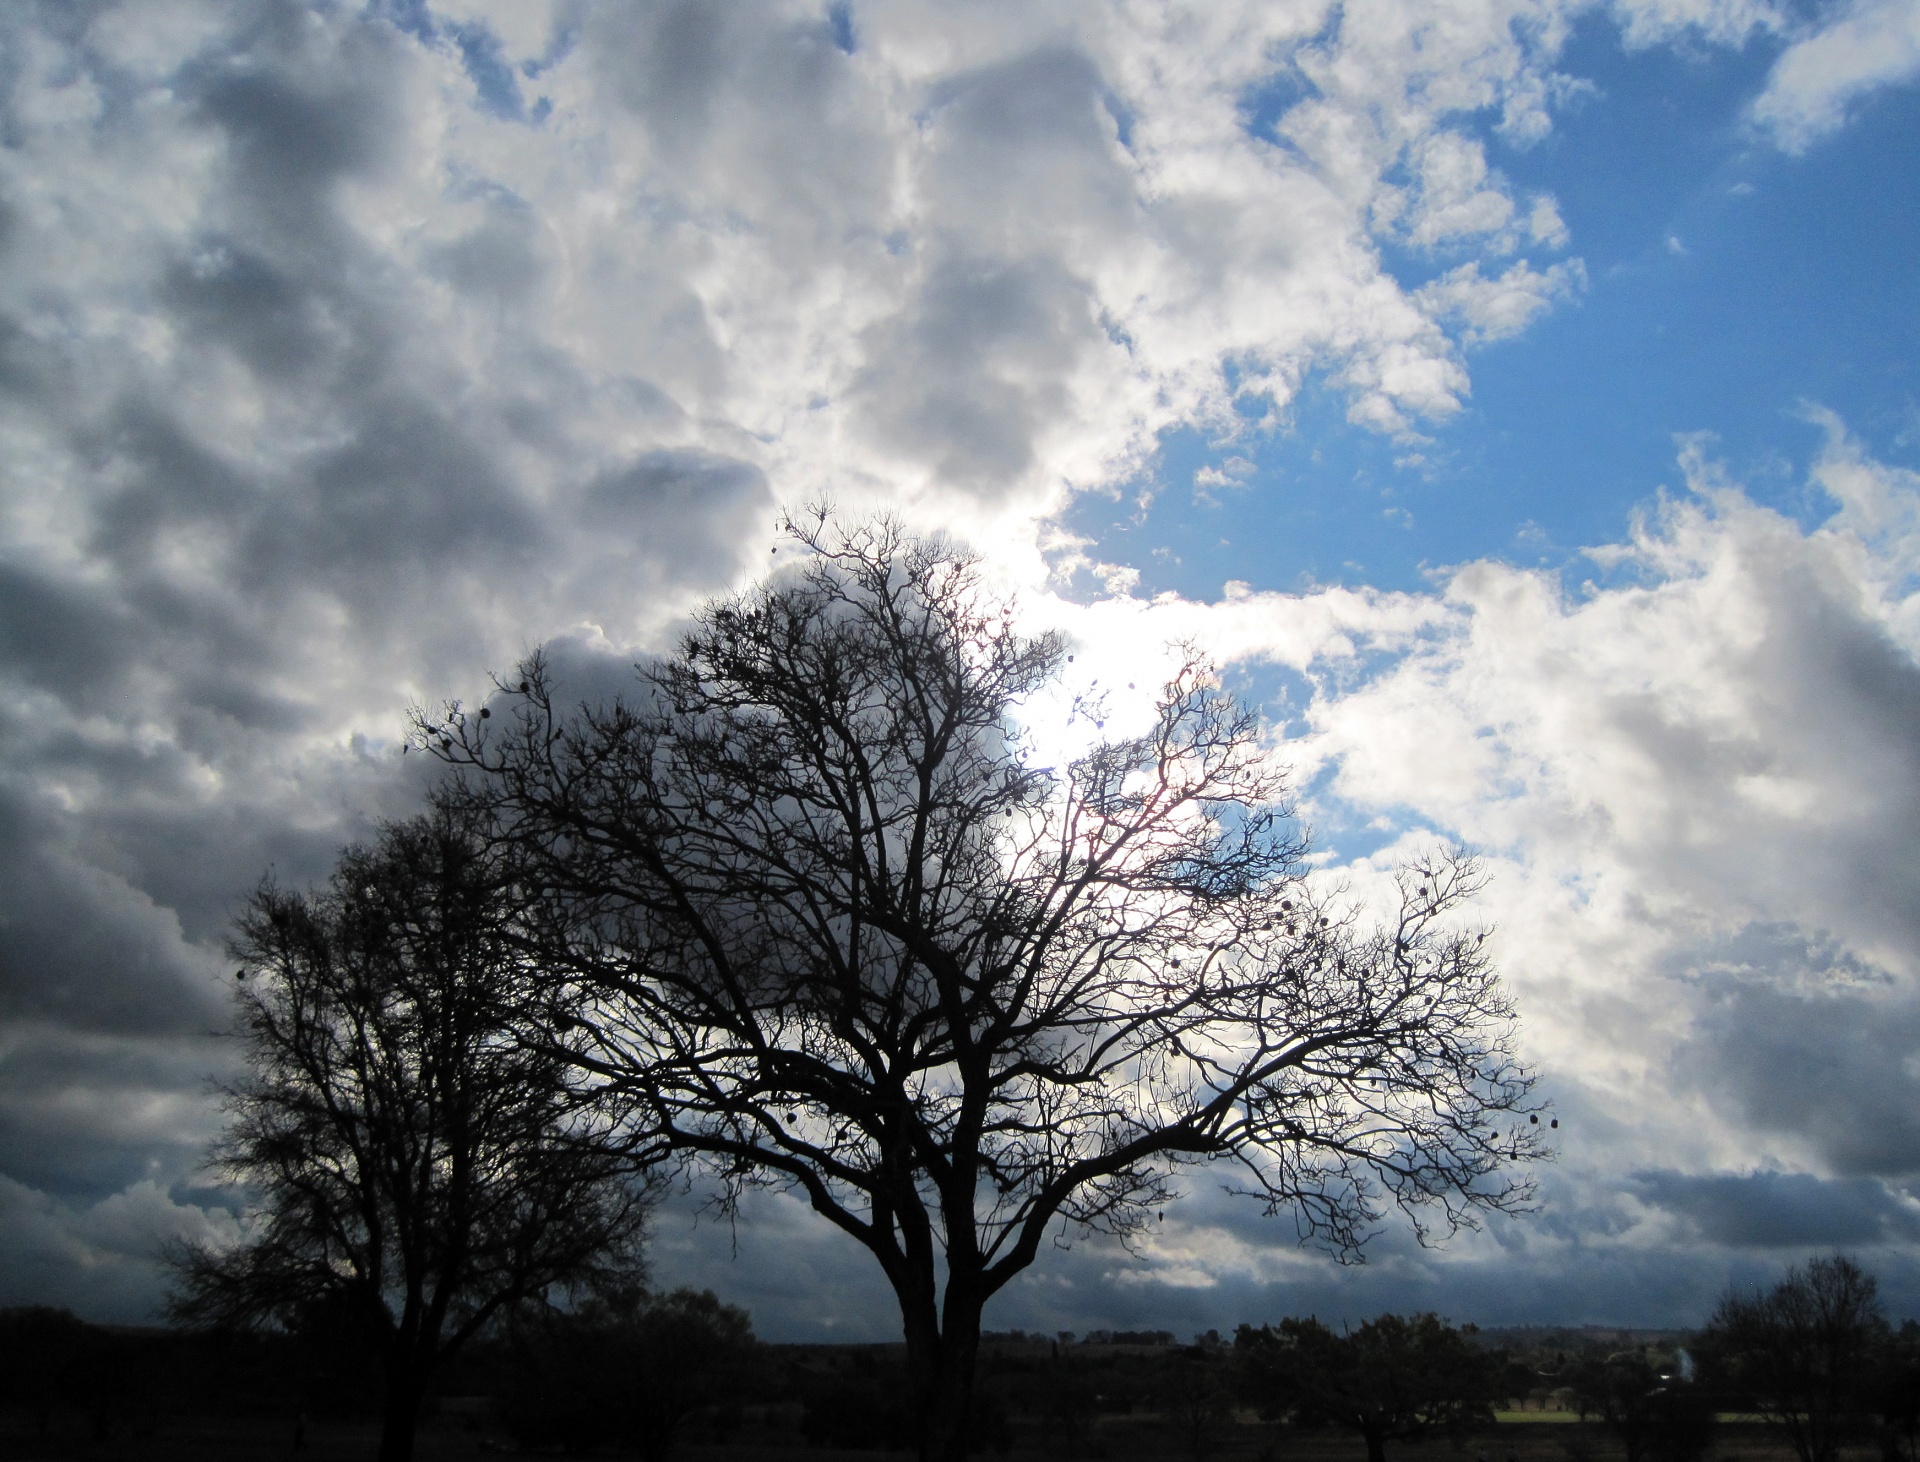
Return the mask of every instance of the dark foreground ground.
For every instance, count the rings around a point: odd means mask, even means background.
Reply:
[[[174,1419],[100,1440],[80,1416],[56,1416],[43,1434],[26,1417],[0,1417],[0,1460],[26,1462],[42,1459],[99,1459],[108,1462],[238,1462],[295,1457],[291,1421]],[[1567,1421],[1505,1421],[1457,1448],[1444,1441],[1398,1445],[1389,1449],[1390,1462],[1606,1462],[1624,1462],[1624,1452],[1615,1442],[1590,1428]],[[1047,1443],[1036,1428],[1017,1423],[1008,1462],[1194,1462],[1195,1453],[1178,1425],[1165,1418],[1138,1414],[1101,1418],[1087,1444],[1071,1451]],[[1335,1434],[1301,1435],[1246,1418],[1223,1425],[1197,1458],[1198,1462],[1365,1462],[1360,1441]],[[814,1448],[754,1436],[751,1427],[727,1445],[692,1443],[675,1448],[672,1462],[894,1462],[906,1454]],[[467,1462],[516,1454],[512,1445],[477,1418],[440,1416],[424,1423],[416,1455],[419,1462]],[[364,1462],[374,1456],[378,1434],[370,1424],[318,1421],[307,1426],[304,1462]],[[1713,1455],[1714,1462],[1792,1462],[1792,1451],[1755,1425],[1723,1425]],[[1878,1453],[1864,1448],[1846,1462],[1874,1462]],[[603,1449],[592,1455],[609,1459],[630,1455]]]

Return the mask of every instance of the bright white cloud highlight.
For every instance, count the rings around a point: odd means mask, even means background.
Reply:
[[[1920,4],[1913,0],[1856,0],[1834,8],[1817,28],[1799,38],[1776,60],[1766,87],[1751,109],[1754,119],[1789,152],[1800,152],[1842,125],[1850,107],[1874,91],[1911,81],[1920,74]]]

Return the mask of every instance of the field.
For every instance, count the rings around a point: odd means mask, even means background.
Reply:
[[[238,1462],[298,1456],[312,1462],[364,1462],[374,1456],[378,1432],[368,1422],[310,1422],[304,1451],[294,1454],[292,1421],[279,1419],[171,1419],[98,1439],[78,1416],[56,1416],[43,1435],[23,1416],[0,1416],[0,1459],[13,1462],[89,1459],[107,1462]],[[1618,1444],[1571,1418],[1533,1413],[1524,1420],[1505,1420],[1457,1448],[1444,1441],[1390,1446],[1388,1462],[1624,1462]],[[1094,1429],[1090,1446],[1071,1454],[1046,1448],[1034,1427],[1018,1421],[1009,1462],[1196,1462],[1176,1423],[1149,1414],[1103,1417]],[[1334,1434],[1302,1435],[1243,1418],[1223,1426],[1198,1462],[1365,1462],[1359,1440]],[[676,1448],[672,1462],[879,1462],[906,1454],[807,1448],[788,1432],[750,1423],[727,1445],[694,1442]],[[478,1418],[442,1415],[424,1423],[416,1455],[419,1462],[476,1462],[514,1454],[514,1448]],[[1743,1422],[1722,1426],[1713,1462],[1792,1462],[1792,1452],[1755,1425]],[[1848,1462],[1874,1462],[1878,1453],[1864,1448]],[[593,1455],[611,1459],[626,1455],[605,1449]]]

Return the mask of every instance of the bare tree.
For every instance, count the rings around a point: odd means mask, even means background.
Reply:
[[[695,1159],[718,1175],[730,1200],[749,1184],[786,1184],[873,1254],[899,1298],[926,1458],[960,1455],[983,1308],[1064,1225],[1139,1240],[1192,1164],[1226,1164],[1242,1190],[1349,1256],[1390,1201],[1435,1206],[1447,1224],[1525,1199],[1506,1165],[1534,1154],[1539,1129],[1524,1123],[1531,1080],[1508,1047],[1509,1009],[1475,935],[1447,919],[1477,885],[1470,862],[1442,856],[1405,872],[1397,918],[1368,930],[1314,897],[1256,718],[1223,694],[1197,658],[1179,670],[1144,735],[1102,743],[1062,772],[1033,764],[1014,714],[1069,658],[1059,637],[1021,635],[966,553],[883,520],[841,532],[818,520],[787,526],[807,551],[802,564],[702,612],[674,656],[642,668],[632,697],[565,710],[540,655],[501,687],[501,709],[420,716],[415,735],[451,762],[570,906],[570,931],[543,958],[569,978],[551,992],[555,1038],[623,1104],[634,1148]]]
[[[419,1407],[435,1369],[507,1304],[636,1264],[646,1202],[627,1161],[593,1136],[566,1063],[517,1039],[514,1022],[535,974],[524,958],[516,869],[451,807],[384,829],[375,846],[347,849],[326,889],[303,895],[264,882],[239,920],[233,951],[243,964],[237,1002],[250,1071],[227,1091],[228,1130],[213,1154],[218,1167],[256,1194],[260,1210],[250,1240],[231,1250],[176,1250],[173,1315],[192,1324],[296,1328],[309,1313],[350,1309],[380,1348],[386,1389],[380,1458],[400,1462],[410,1456]]]
[[[1801,1462],[1834,1462],[1843,1440],[1861,1426],[1871,1395],[1872,1381],[1888,1329],[1873,1277],[1844,1255],[1835,1255],[1790,1268],[1785,1278],[1768,1292],[1743,1295],[1729,1290],[1700,1339],[1700,1347],[1713,1378],[1753,1407],[1788,1438]]]

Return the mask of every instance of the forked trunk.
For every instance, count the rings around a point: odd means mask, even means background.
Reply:
[[[917,1322],[909,1316],[906,1328],[908,1363],[915,1401],[920,1462],[962,1462],[968,1451],[973,1382],[979,1341],[980,1305],[956,1305],[950,1293],[944,1314],[944,1331],[929,1314]]]
[[[1368,1462],[1385,1462],[1384,1434],[1381,1428],[1370,1427],[1362,1430],[1366,1446]]]

